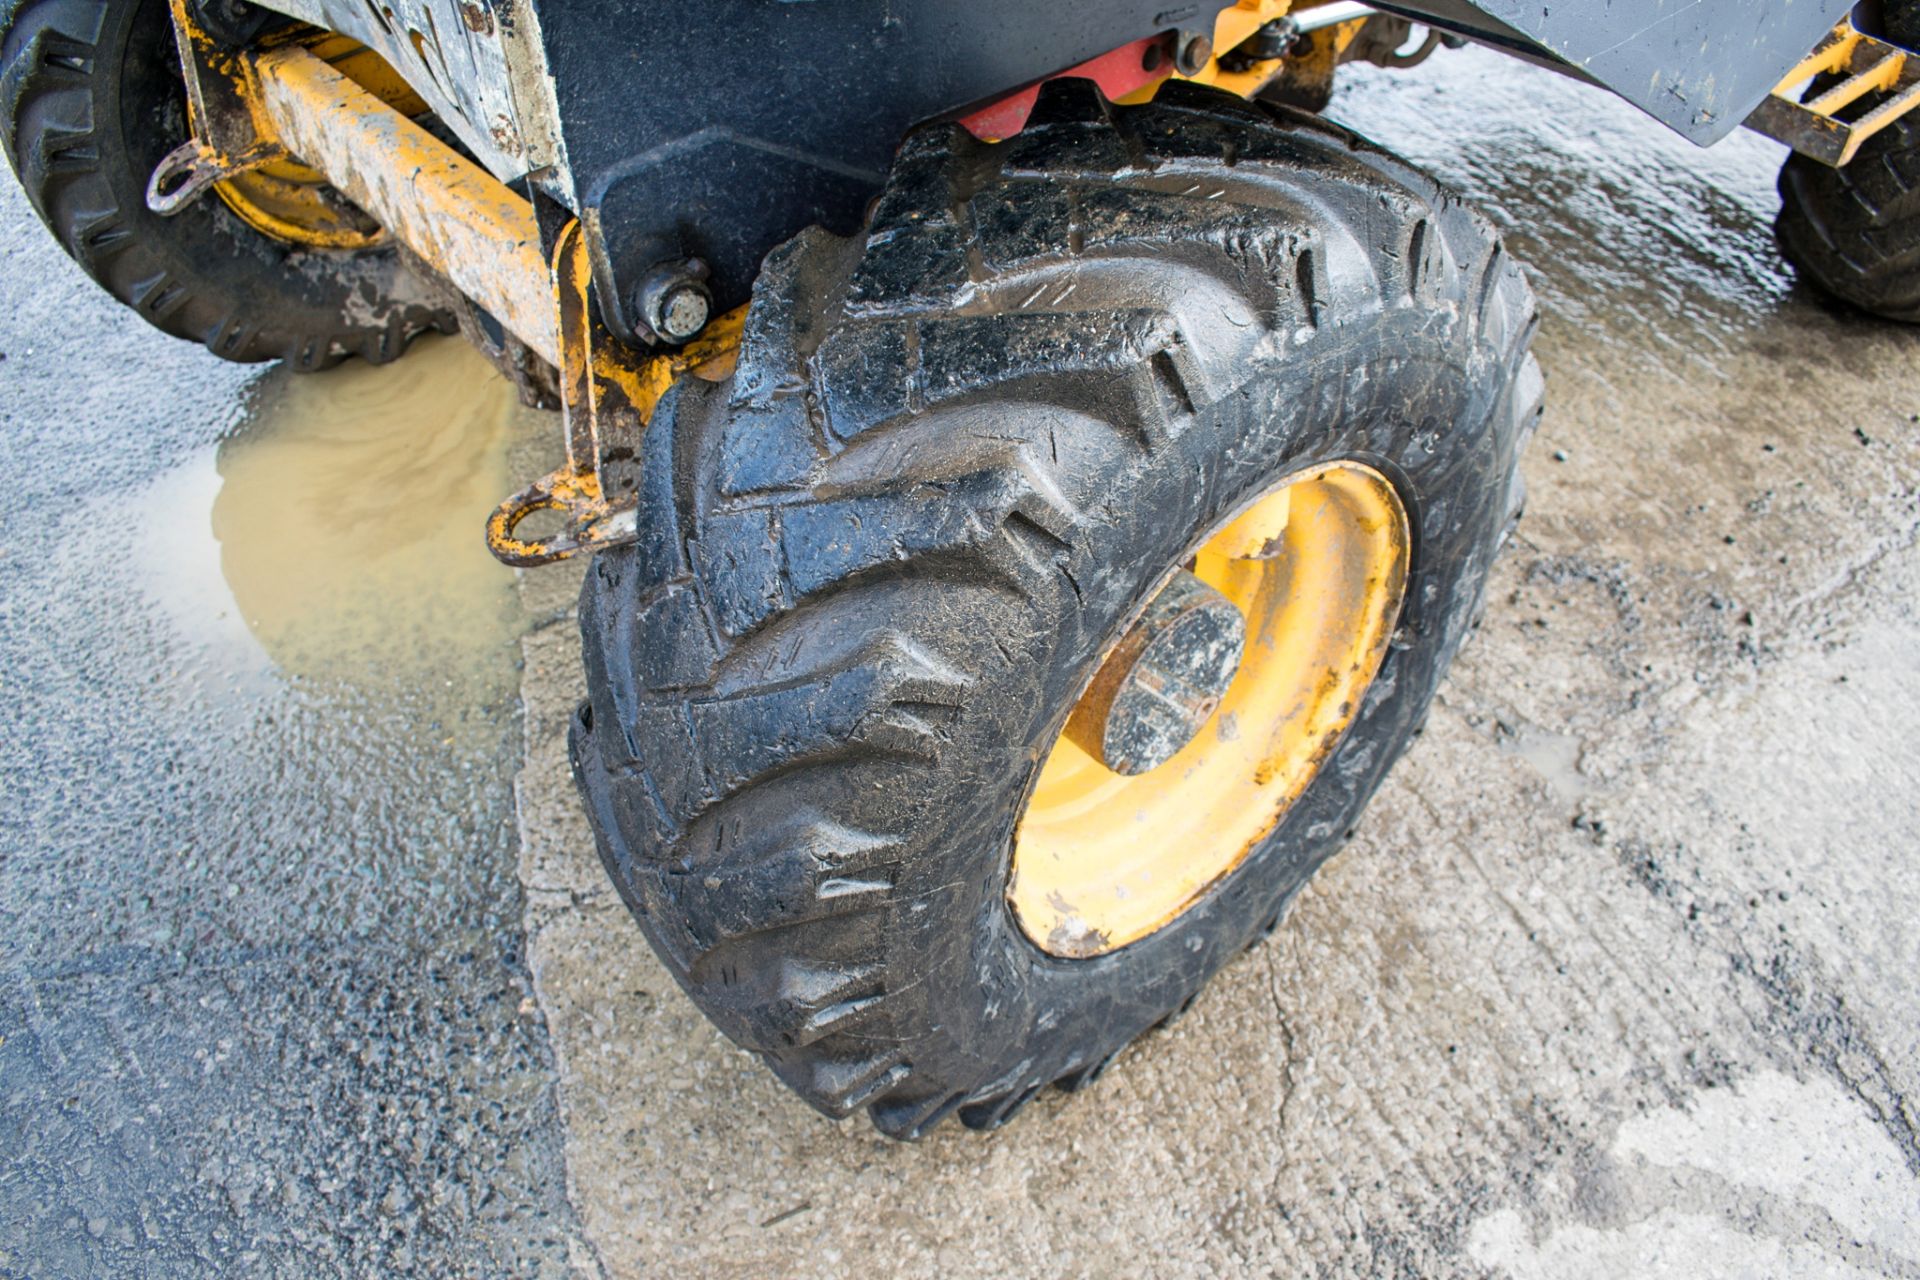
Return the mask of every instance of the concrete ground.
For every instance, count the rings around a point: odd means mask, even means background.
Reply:
[[[1289,1274],[1532,1277],[1920,1277],[1920,756],[1908,742],[1920,698],[1920,335],[1834,311],[1791,279],[1768,238],[1779,149],[1746,135],[1701,154],[1596,92],[1472,51],[1402,74],[1356,71],[1331,111],[1497,210],[1542,297],[1549,412],[1529,458],[1530,514],[1497,570],[1485,623],[1354,838],[1271,938],[1221,974],[1180,1024],[1140,1041],[1088,1092],[1045,1096],[992,1136],[947,1127],[913,1147],[820,1119],[705,1023],[654,960],[600,872],[564,766],[563,719],[582,692],[567,570],[511,577],[469,558],[475,516],[551,442],[445,347],[400,374],[259,380],[144,332],[61,263],[11,188],[0,196],[0,468],[48,550],[11,541],[0,561],[0,760],[0,1276],[247,1274],[926,1275]],[[408,527],[373,493],[345,529],[300,516],[403,466],[424,439],[452,477]],[[99,453],[78,476],[57,465],[77,438]]]

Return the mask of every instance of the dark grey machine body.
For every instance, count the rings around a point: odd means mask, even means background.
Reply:
[[[817,3],[734,0],[656,0],[637,8],[626,0],[549,0],[538,4],[539,25],[570,165],[569,190],[548,192],[587,220],[603,313],[618,333],[632,333],[625,312],[631,287],[662,262],[699,258],[711,267],[714,299],[723,308],[743,303],[765,252],[812,224],[851,234],[880,185],[900,138],[916,123],[953,115],[1128,42],[1182,29],[1210,31],[1226,0],[833,0]],[[1850,6],[1846,0],[1387,0],[1380,6],[1584,77],[1635,104],[1702,145],[1731,131]]]
[[[1429,22],[1496,47],[1564,67],[1612,91],[1698,144],[1709,145],[1737,127],[1789,71],[1853,5],[1851,0],[1575,0],[1553,4],[1545,0],[1413,0],[1387,0],[1376,7]]]

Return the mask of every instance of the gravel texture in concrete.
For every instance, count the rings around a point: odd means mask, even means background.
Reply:
[[[520,742],[514,580],[478,542],[481,515],[508,489],[507,445],[527,424],[480,358],[448,339],[425,345],[392,370],[349,367],[311,379],[227,364],[158,333],[100,292],[62,255],[7,174],[0,182],[0,467],[13,513],[0,567],[0,998],[0,1276],[559,1275],[579,1251],[577,1222],[565,1198],[552,1056],[524,957],[511,785]]]

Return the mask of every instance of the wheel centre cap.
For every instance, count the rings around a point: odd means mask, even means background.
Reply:
[[[1230,600],[1190,572],[1181,569],[1112,651],[1069,721],[1066,735],[1113,773],[1136,776],[1166,763],[1193,739],[1217,710],[1241,664],[1247,628],[1241,612]]]

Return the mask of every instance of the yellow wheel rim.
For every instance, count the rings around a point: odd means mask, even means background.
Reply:
[[[1274,829],[1348,728],[1387,651],[1405,595],[1410,535],[1405,508],[1387,478],[1359,463],[1339,462],[1300,472],[1252,503],[1203,542],[1191,566],[1194,575],[1235,603],[1246,621],[1245,652],[1219,707],[1191,741],[1165,764],[1131,776],[1115,773],[1064,735],[1053,744],[1015,829],[1008,897],[1023,930],[1041,949],[1065,957],[1095,957],[1145,937],[1177,917],[1234,868]]]
[[[377,224],[336,194],[319,172],[292,160],[280,160],[216,183],[214,189],[220,200],[244,222],[263,234],[293,245],[322,249],[357,250],[381,243],[385,234]]]
[[[213,190],[232,212],[255,230],[285,243],[311,248],[352,251],[372,247],[386,241],[385,230],[335,191],[319,171],[286,157],[216,183]],[[379,54],[351,39],[331,33],[310,32],[298,39],[342,74],[409,117],[425,114],[429,107]]]

